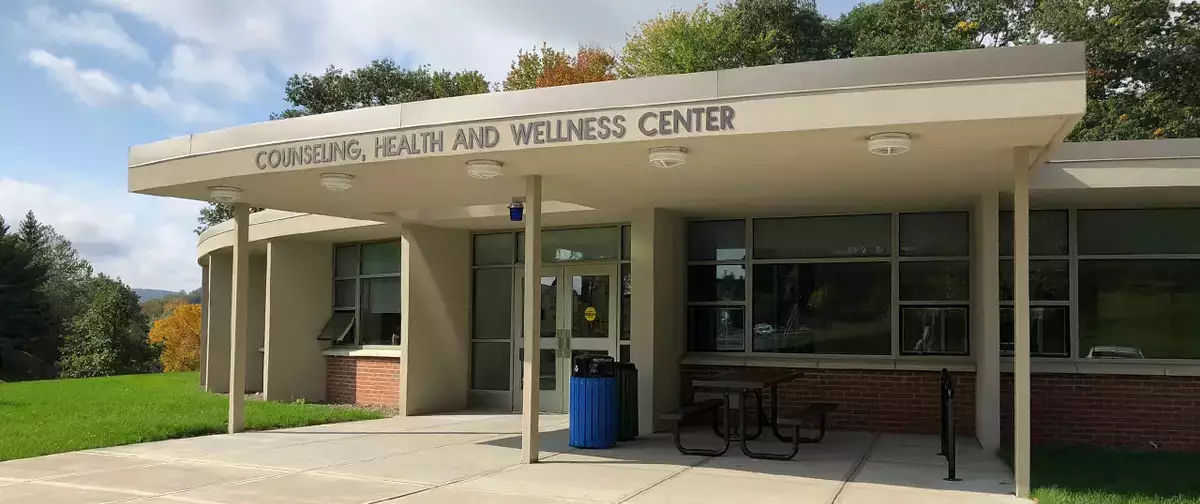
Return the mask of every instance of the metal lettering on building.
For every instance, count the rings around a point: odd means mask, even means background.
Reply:
[[[292,168],[405,158],[444,153],[469,153],[497,148],[504,141],[516,148],[554,144],[605,142],[629,138],[642,140],[688,134],[734,131],[735,110],[733,106],[721,105],[652,110],[628,118],[622,113],[566,118],[558,118],[515,121],[503,126],[496,125],[435,127],[412,131],[399,131],[347,138],[296,143],[260,149],[254,153],[253,162],[259,170]]]

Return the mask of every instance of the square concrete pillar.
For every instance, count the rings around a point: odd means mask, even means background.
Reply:
[[[677,214],[663,209],[648,209],[634,212],[630,230],[631,252],[631,358],[639,372],[638,395],[639,432],[648,433],[663,430],[667,427],[656,422],[658,414],[678,408],[680,400],[680,370],[679,361],[686,349],[684,282],[686,270],[686,232],[684,220]]]
[[[264,399],[276,401],[292,401],[298,399],[317,402],[326,400],[326,366],[322,345],[317,337],[332,314],[333,246],[328,243],[276,240],[267,243],[265,285],[264,336]]]
[[[255,393],[263,391],[264,371],[265,321],[266,271],[267,259],[265,255],[251,255],[249,262],[249,289],[247,331],[246,391]]]
[[[209,299],[208,258],[204,257],[201,261],[202,274],[201,278],[202,282],[201,289],[201,324],[200,359],[199,363],[200,385],[203,389],[207,389],[208,385],[207,376],[207,354],[208,326],[207,316],[209,312]]]
[[[404,416],[449,412],[466,409],[469,384],[469,336],[471,267],[470,260],[470,235],[467,230],[440,228],[416,224],[403,226],[402,235],[401,290],[401,345],[400,414]]]
[[[203,315],[207,332],[204,362],[205,390],[216,393],[227,393],[229,384],[230,328],[232,293],[232,256],[228,254],[212,253],[208,256],[209,265],[206,269],[207,279],[207,306]]]
[[[997,191],[988,191],[979,195],[973,212],[972,281],[973,291],[971,313],[971,349],[976,358],[976,435],[983,449],[989,452],[997,450],[1000,445],[1000,384],[999,361],[1000,344],[999,329],[999,216]]]

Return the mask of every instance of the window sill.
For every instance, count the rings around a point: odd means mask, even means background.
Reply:
[[[1146,359],[1119,361],[1101,361],[1056,359],[1052,358],[1040,359],[1031,358],[1030,371],[1035,374],[1084,374],[1162,376],[1200,376],[1200,360],[1165,360],[1161,361]],[[1013,372],[1013,358],[1001,358],[1001,372],[1009,373]]]
[[[402,349],[398,346],[362,346],[358,347],[352,347],[332,348],[324,351],[322,355],[329,356],[358,357],[375,357],[398,358],[402,358]]]
[[[865,356],[833,355],[811,356],[804,355],[782,356],[747,355],[743,354],[727,355],[712,353],[687,353],[681,360],[681,364],[690,365],[736,366],[743,367],[774,367],[808,369],[849,369],[874,370],[939,371],[944,368],[954,372],[976,372],[975,363],[973,357],[937,356]]]

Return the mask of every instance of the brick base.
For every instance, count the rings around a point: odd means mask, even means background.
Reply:
[[[829,417],[829,428],[837,430],[852,430],[899,433],[936,434],[940,432],[940,373],[932,371],[863,370],[806,370],[803,378],[780,386],[780,410],[784,414],[797,410],[812,402],[830,402],[838,404],[838,410]],[[961,435],[973,435],[975,411],[975,373],[954,373],[956,397],[956,431]],[[682,400],[690,402],[692,397],[691,380],[741,368],[717,366],[682,366]],[[764,398],[764,404],[769,405],[769,392]]]
[[[399,358],[370,357],[326,356],[326,383],[327,401],[333,403],[380,405],[398,407],[400,399],[400,366],[401,362]]]
[[[1080,444],[1151,449],[1200,450],[1200,377],[1069,374],[1033,374],[1031,378],[1030,434],[1032,444]],[[1008,442],[1012,435],[1013,374],[1003,374],[1001,381],[1001,416],[1002,434]]]

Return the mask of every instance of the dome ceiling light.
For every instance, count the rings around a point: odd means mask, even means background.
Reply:
[[[219,203],[228,204],[235,203],[241,200],[242,192],[243,192],[240,188],[231,186],[214,186],[208,188],[210,193],[210,199],[215,202]]]
[[[653,167],[663,169],[669,169],[676,168],[686,163],[688,153],[687,149],[679,147],[658,147],[650,149],[648,158],[649,164]]]
[[[321,176],[321,185],[327,190],[334,192],[341,192],[353,188],[353,181],[355,177],[353,175],[342,173],[326,173]]]
[[[911,144],[911,136],[905,133],[881,133],[870,136],[867,141],[867,148],[871,154],[882,156],[894,156],[906,153],[910,150]]]
[[[502,174],[502,163],[494,160],[472,160],[467,162],[467,174],[476,179],[487,180],[495,178]]]

